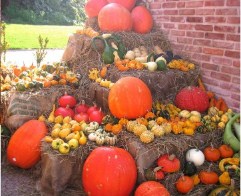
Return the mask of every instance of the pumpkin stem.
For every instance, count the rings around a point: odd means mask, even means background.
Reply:
[[[155,173],[162,169],[164,167],[160,166],[158,166],[154,168],[153,171]]]
[[[168,159],[172,161],[173,160],[174,160],[176,156],[174,154],[170,154],[172,155],[168,156]]]

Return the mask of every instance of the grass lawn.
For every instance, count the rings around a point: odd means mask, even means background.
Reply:
[[[6,24],[6,41],[8,42],[10,50],[11,49],[32,49],[39,48],[38,37],[40,34],[45,40],[46,36],[49,40],[49,44],[48,42],[47,48],[51,48],[62,49],[67,45],[68,37],[69,34],[74,33],[77,28],[81,28],[78,26],[64,26],[42,25],[33,25],[11,24]]]

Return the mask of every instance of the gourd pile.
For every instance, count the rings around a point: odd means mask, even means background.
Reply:
[[[154,100],[151,90],[146,83],[139,78],[130,75],[134,72],[144,72],[150,75],[160,72],[164,74],[171,70],[177,73],[188,73],[198,69],[197,64],[176,54],[170,50],[166,50],[157,44],[147,47],[142,45],[128,49],[119,35],[112,32],[125,31],[133,31],[140,34],[150,33],[153,25],[152,17],[148,9],[142,6],[135,6],[136,1],[108,0],[88,0],[85,9],[89,18],[97,17],[100,33],[89,27],[76,30],[76,34],[91,39],[91,50],[98,53],[99,64],[94,67],[89,65],[87,72],[83,67],[79,73],[62,63],[37,67],[16,66],[4,67],[1,77],[1,91],[37,91],[43,88],[49,88],[60,85],[68,85],[78,90],[72,94],[65,93],[56,99],[52,107],[36,119],[26,122],[11,136],[7,150],[7,156],[10,164],[26,169],[33,167],[40,159],[41,150],[40,144],[48,147],[48,152],[68,158],[89,146],[94,146],[94,150],[90,152],[82,166],[82,183],[84,191],[90,195],[129,195],[133,192],[135,196],[162,194],[167,195],[175,194],[164,185],[168,177],[172,176],[176,194],[192,194],[195,189],[207,186],[209,195],[239,195],[237,182],[240,176],[239,158],[240,146],[240,115],[229,109],[223,98],[215,96],[213,92],[207,91],[200,77],[197,85],[189,85],[177,91],[174,100]],[[178,154],[166,152],[160,155],[152,166],[144,169],[145,182],[137,183],[140,168],[137,162],[125,146],[119,143],[122,139],[123,133],[135,138],[143,148],[170,137],[179,142],[180,135],[193,139],[198,134],[207,134],[216,131],[222,136],[221,145],[211,144],[204,148],[198,148],[193,146],[186,150],[184,158]],[[83,75],[87,76],[88,84],[93,83],[108,90],[108,112],[104,112],[102,105],[88,104],[78,96],[80,87],[86,85]],[[131,73],[113,82],[108,76],[111,69],[119,73]],[[98,161],[98,171],[95,169]],[[22,142],[26,137],[27,142]],[[211,190],[209,185],[214,185]]]

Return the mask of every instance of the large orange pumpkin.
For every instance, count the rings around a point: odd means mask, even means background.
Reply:
[[[135,192],[134,196],[170,196],[170,194],[166,188],[160,183],[155,181],[148,181],[144,182],[138,186]]]
[[[36,164],[40,159],[41,155],[40,150],[41,139],[47,134],[47,128],[44,122],[43,122],[36,120],[30,120],[25,123],[17,129],[10,139],[7,149],[7,158],[10,163],[21,168],[26,169],[30,168]]]
[[[88,17],[90,17],[90,18],[98,16],[99,12],[102,8],[103,7],[109,3],[105,0],[88,0],[86,3],[84,9],[85,7],[85,11]]]
[[[108,0],[109,3],[117,3],[123,6],[129,10],[130,12],[134,6],[136,2],[136,0]]]
[[[153,26],[153,19],[151,14],[147,8],[143,6],[137,6],[131,11],[131,15],[133,23],[133,31],[137,32],[138,33],[145,34],[150,32]]]
[[[150,91],[146,84],[141,80],[138,78],[130,76],[126,77],[124,77],[118,80],[112,87],[109,93],[108,99],[108,103],[110,111],[115,117],[120,118],[133,119],[144,116],[147,112],[151,110],[152,106],[152,96]]]
[[[124,7],[122,5],[115,3],[110,3],[102,8],[99,13],[98,18],[98,24],[101,30],[104,31],[130,31],[132,28],[132,21],[130,12]]]
[[[137,170],[136,166],[135,161],[129,153],[129,152],[121,148],[115,147],[106,147],[102,146],[95,149],[91,152],[84,163],[82,175],[82,179],[83,185],[85,191],[88,195],[99,196],[111,196],[109,195],[118,196],[128,196],[132,191],[135,185],[137,177]]]

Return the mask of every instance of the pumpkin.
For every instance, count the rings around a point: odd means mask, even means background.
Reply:
[[[121,5],[130,11],[131,11],[134,6],[136,2],[136,0],[106,0],[110,3],[117,3]]]
[[[213,146],[209,146],[205,148],[203,152],[204,152],[205,158],[207,161],[210,161],[214,162],[219,160],[220,158],[220,151],[216,148],[213,147]]]
[[[219,177],[216,172],[208,170],[207,171],[203,170],[199,172],[199,176],[200,180],[203,184],[215,184],[219,181]]]
[[[137,33],[145,34],[150,32],[153,26],[153,19],[151,14],[147,8],[143,6],[137,6],[132,10],[131,15],[131,16],[133,23],[133,31],[135,31]]]
[[[188,176],[182,176],[176,181],[176,185],[175,183],[177,191],[183,194],[185,194],[189,192],[193,189],[194,185],[194,182],[192,178]]]
[[[85,7],[85,11],[88,17],[90,17],[90,18],[98,16],[98,15],[100,11],[104,6],[108,4],[109,3],[105,0],[88,0],[86,3],[84,9]]]
[[[98,147],[91,152],[84,163],[82,175],[82,179],[83,185],[85,192],[89,195],[98,195],[105,196],[114,195],[118,196],[125,195],[130,195],[135,185],[137,177],[137,170],[136,166],[135,161],[129,153],[129,152],[121,148],[115,147],[107,147],[101,146],[103,147]]]
[[[222,158],[228,158],[233,156],[234,152],[232,148],[228,145],[226,144],[221,145],[218,149],[220,152],[221,159]]]
[[[102,8],[99,13],[98,18],[98,24],[102,32],[103,31],[115,31],[113,32],[122,31],[131,31],[132,29],[132,21],[130,12],[124,7],[122,5],[115,3],[110,3]]]
[[[161,156],[160,156],[157,161],[158,166],[161,166],[162,167],[162,171],[166,172],[171,173],[179,171],[180,167],[180,160],[173,154],[170,155],[166,154]]]
[[[151,110],[152,106],[152,96],[150,91],[146,84],[141,80],[135,77],[129,76],[120,79],[113,85],[109,93],[108,100],[108,104],[110,111],[112,115],[118,118],[135,119],[139,117],[143,117],[147,112]]]
[[[175,98],[175,103],[177,107],[183,110],[196,111],[203,113],[204,112],[208,109],[209,105],[209,99],[206,93],[201,88],[192,86],[189,86],[184,88],[178,92]]]
[[[204,163],[205,159],[205,157],[202,151],[198,149],[192,148],[194,149],[189,149],[186,153],[186,161],[188,161],[193,162],[195,166],[200,166]]]
[[[46,126],[44,122],[36,120],[30,120],[25,123],[17,129],[10,139],[7,149],[7,158],[10,163],[21,168],[26,169],[33,167],[40,159],[40,148],[41,140],[44,138],[48,131]]]
[[[170,196],[170,194],[166,188],[161,183],[154,181],[147,181],[142,183],[137,187],[137,189],[135,191],[134,196],[159,196],[157,195],[166,196]]]

